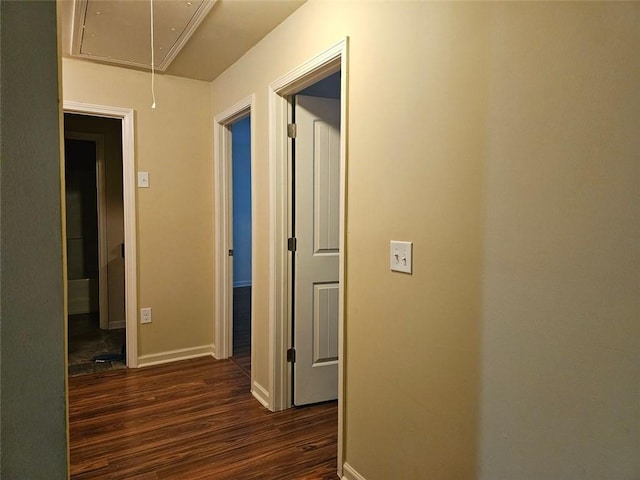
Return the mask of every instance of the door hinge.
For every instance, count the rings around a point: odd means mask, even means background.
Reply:
[[[287,351],[287,362],[290,363],[295,363],[296,359],[296,352],[294,348],[289,348]]]
[[[233,257],[234,253],[234,250],[233,249],[229,249],[228,252],[228,256]]]
[[[296,138],[297,134],[297,126],[295,123],[291,123],[287,125],[287,134],[289,138]]]
[[[125,245],[123,242],[121,245],[121,257],[124,258],[125,258]]]
[[[297,249],[297,239],[294,237],[290,238],[288,238],[287,243],[287,247],[288,251],[295,252]]]

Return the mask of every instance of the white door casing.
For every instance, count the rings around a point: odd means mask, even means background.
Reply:
[[[232,247],[232,218],[232,131],[231,127],[233,123],[251,114],[253,95],[241,100],[214,117],[214,170],[215,242],[214,253],[215,290],[214,294],[215,304],[215,319],[214,323],[215,341],[215,358],[226,359],[232,355],[232,334],[233,298],[232,286],[233,282],[233,259],[229,255],[229,251]],[[253,163],[253,142],[252,140],[251,157]],[[252,209],[254,208],[254,197],[252,193]],[[252,243],[252,257],[255,248]],[[252,192],[254,188],[252,178]]]
[[[296,355],[294,366],[294,405],[301,405],[337,399],[338,393],[338,317],[340,234],[340,100],[297,95],[295,108],[297,132],[295,143],[295,227],[296,244],[294,271],[294,344]]]
[[[214,356],[218,359],[225,359],[232,355],[233,279],[233,260],[228,253],[232,246],[232,186],[231,182],[232,150],[232,123],[251,115],[255,101],[253,94],[232,105],[214,117],[213,126],[214,150],[214,213],[215,217],[214,274],[214,297],[215,301],[214,318],[215,345]],[[258,383],[256,377],[254,340],[255,294],[251,294],[251,393],[264,407],[269,408],[270,398],[268,389]],[[257,211],[255,189],[255,175],[251,175],[251,224],[252,232],[257,231],[255,211]],[[254,129],[252,124],[251,131],[251,171],[255,172]],[[256,235],[252,235],[251,246],[251,256],[256,259]],[[252,285],[256,276],[256,262],[252,261]]]
[[[289,233],[289,191],[290,181],[288,165],[288,150],[287,125],[290,106],[288,96],[296,93],[339,70],[341,74],[341,90],[340,193],[340,224],[344,227],[346,219],[346,188],[348,119],[348,45],[350,40],[347,36],[269,84],[269,117],[270,215],[271,234],[269,249],[269,299],[269,364],[268,407],[272,412],[291,407],[291,364],[287,360],[287,348],[291,345],[290,328],[291,313],[288,304],[290,286],[289,255],[286,244]],[[346,287],[345,258],[347,254],[344,228],[340,235],[340,246],[339,275],[342,288],[338,298],[339,322],[338,355],[343,358],[344,320],[344,291]],[[343,470],[344,387],[346,383],[344,362],[340,360],[338,378],[338,428],[337,473],[342,476]]]
[[[63,101],[63,109],[65,113],[70,113],[120,119],[122,123],[123,184],[124,232],[126,250],[125,255],[125,311],[126,333],[126,358],[127,368],[138,368],[137,321],[137,250],[136,227],[136,183],[134,133],[134,113],[133,109],[81,103],[69,101]]]

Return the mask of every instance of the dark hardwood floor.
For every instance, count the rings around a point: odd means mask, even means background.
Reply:
[[[272,413],[265,409],[249,394],[249,377],[233,362],[205,357],[153,367],[114,371],[69,378],[70,455],[72,480],[100,479],[113,480],[283,479],[336,480],[337,426],[337,403],[333,402]]]
[[[237,287],[233,288],[233,353],[231,359],[248,375],[250,375],[251,367],[251,286],[246,287]]]

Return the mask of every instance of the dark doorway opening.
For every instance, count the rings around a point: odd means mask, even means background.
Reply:
[[[246,374],[250,375],[251,369],[251,309],[252,287],[252,231],[251,190],[251,120],[249,116],[235,122],[231,125],[232,139],[232,211],[233,223],[232,227],[233,237],[233,334],[232,359]]]
[[[124,260],[123,256],[124,230],[122,183],[122,143],[121,120],[65,113],[65,174],[68,316],[68,370],[70,376],[126,367],[125,360]]]

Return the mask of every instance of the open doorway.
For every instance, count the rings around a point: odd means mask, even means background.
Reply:
[[[254,96],[248,96],[214,117],[215,246],[215,289],[214,293],[215,303],[214,329],[215,335],[215,357],[219,359],[231,358],[251,377],[251,393],[266,406],[263,389],[255,381],[255,361],[253,348],[254,322],[254,294],[253,290],[255,245],[253,233],[255,229],[255,193],[253,138],[251,116]]]
[[[251,309],[252,287],[252,246],[251,171],[251,117],[247,116],[231,124],[232,144],[231,155],[232,159],[230,172],[232,179],[232,228],[233,272],[232,359],[247,375],[251,375]]]
[[[68,315],[68,367],[70,376],[126,367],[126,348],[124,238],[122,128],[122,120],[65,113],[65,175]]]
[[[294,105],[296,95],[323,79],[340,71],[340,137],[339,142],[338,229],[338,279],[337,298],[330,299],[336,294],[327,295],[328,300],[337,302],[337,356],[338,436],[337,464],[338,476],[342,476],[342,454],[344,421],[343,414],[343,404],[345,381],[343,355],[344,328],[346,235],[345,231],[347,152],[348,126],[347,121],[348,91],[348,37],[344,39],[272,82],[269,87],[270,121],[270,137],[271,141],[270,160],[272,168],[271,211],[270,222],[274,231],[270,243],[271,265],[270,274],[272,283],[270,309],[269,333],[272,340],[270,362],[270,397],[269,406],[271,410],[281,410],[293,406],[293,364],[297,359],[297,354],[293,347],[295,326],[291,315],[296,286],[291,272],[295,257],[291,252],[297,248],[296,240],[289,240],[294,232],[295,204],[292,200],[293,192],[292,152],[296,151],[292,144],[297,128],[289,125],[295,112]]]

